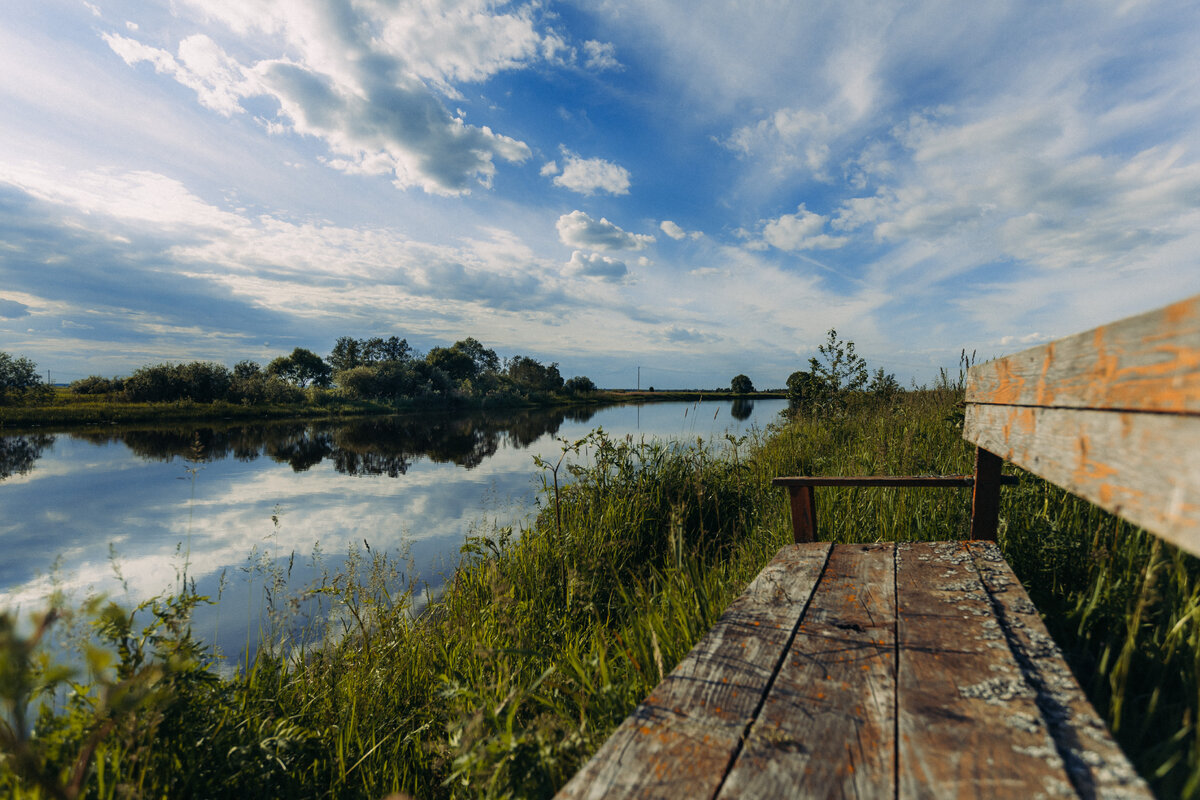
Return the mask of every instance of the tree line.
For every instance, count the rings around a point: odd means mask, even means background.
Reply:
[[[903,390],[893,373],[888,373],[881,367],[870,374],[865,360],[856,353],[854,341],[844,341],[839,338],[836,329],[830,329],[824,344],[818,346],[818,355],[809,358],[809,369],[791,372],[786,382],[789,403],[793,411],[804,413],[833,410],[843,406],[849,397],[864,392],[890,400]],[[746,374],[738,374],[731,380],[730,389],[734,393],[743,394],[755,392],[751,379]]]
[[[597,386],[585,375],[563,380],[557,362],[545,364],[523,354],[504,359],[472,337],[421,354],[397,336],[358,339],[343,335],[326,358],[300,346],[264,365],[246,359],[230,367],[211,361],[154,364],[141,367],[126,377],[89,376],[71,383],[68,390],[78,395],[104,395],[132,402],[223,401],[249,405],[294,403],[332,395],[348,399],[472,401],[506,402],[546,400],[595,392]],[[32,361],[0,352],[0,402],[37,402],[51,394]]]

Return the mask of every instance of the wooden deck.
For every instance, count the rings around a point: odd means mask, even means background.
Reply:
[[[1087,797],[1151,797],[1082,694],[1031,602],[993,543],[976,541],[912,544],[833,545],[819,542],[785,546],[728,610],[712,630],[634,712],[560,793],[562,798],[904,797],[990,798]]]

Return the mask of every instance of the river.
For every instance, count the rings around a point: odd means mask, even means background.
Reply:
[[[371,554],[387,553],[402,570],[404,581],[417,581],[431,596],[454,567],[466,537],[509,524],[518,527],[534,512],[542,477],[532,457],[558,460],[564,439],[574,441],[601,427],[610,436],[720,443],[727,432],[738,437],[776,421],[787,401],[768,399],[751,402],[710,401],[363,418],[338,422],[300,422],[99,429],[0,436],[0,608],[38,609],[55,589],[77,601],[99,592],[129,606],[178,588],[183,578],[219,603],[197,611],[196,634],[228,653],[252,648],[264,623],[264,595],[279,592],[281,580],[292,594],[344,568],[350,552],[368,561]]]

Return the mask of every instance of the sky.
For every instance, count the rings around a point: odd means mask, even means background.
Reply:
[[[338,336],[402,336],[420,351],[472,336],[504,356],[529,355],[607,387],[708,388],[744,372],[760,388],[783,386],[833,330],[904,384],[932,382],[942,367],[955,373],[961,351],[988,359],[1200,293],[1200,5],[1193,2],[932,2],[628,0],[489,2],[478,0],[8,0],[0,5],[0,350],[33,358],[55,383],[172,360],[265,361],[301,346],[327,356]]]

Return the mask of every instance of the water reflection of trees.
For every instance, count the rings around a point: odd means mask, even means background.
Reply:
[[[750,418],[753,414],[754,402],[753,400],[742,398],[738,398],[733,400],[730,412],[732,417],[739,421],[744,421]]]
[[[265,456],[301,472],[329,459],[336,471],[351,475],[403,476],[420,458],[474,468],[496,453],[504,442],[523,449],[545,435],[555,435],[565,420],[584,423],[595,414],[594,407],[482,412],[469,414],[417,415],[300,423],[272,423],[199,428],[179,427],[72,434],[97,444],[120,441],[145,460],[168,461],[177,458],[195,461],[215,461],[232,458],[247,462]]]
[[[43,450],[53,444],[56,436],[48,434],[32,434],[26,435],[0,437],[0,482],[15,475],[28,474],[34,467],[34,463],[41,457]]]

